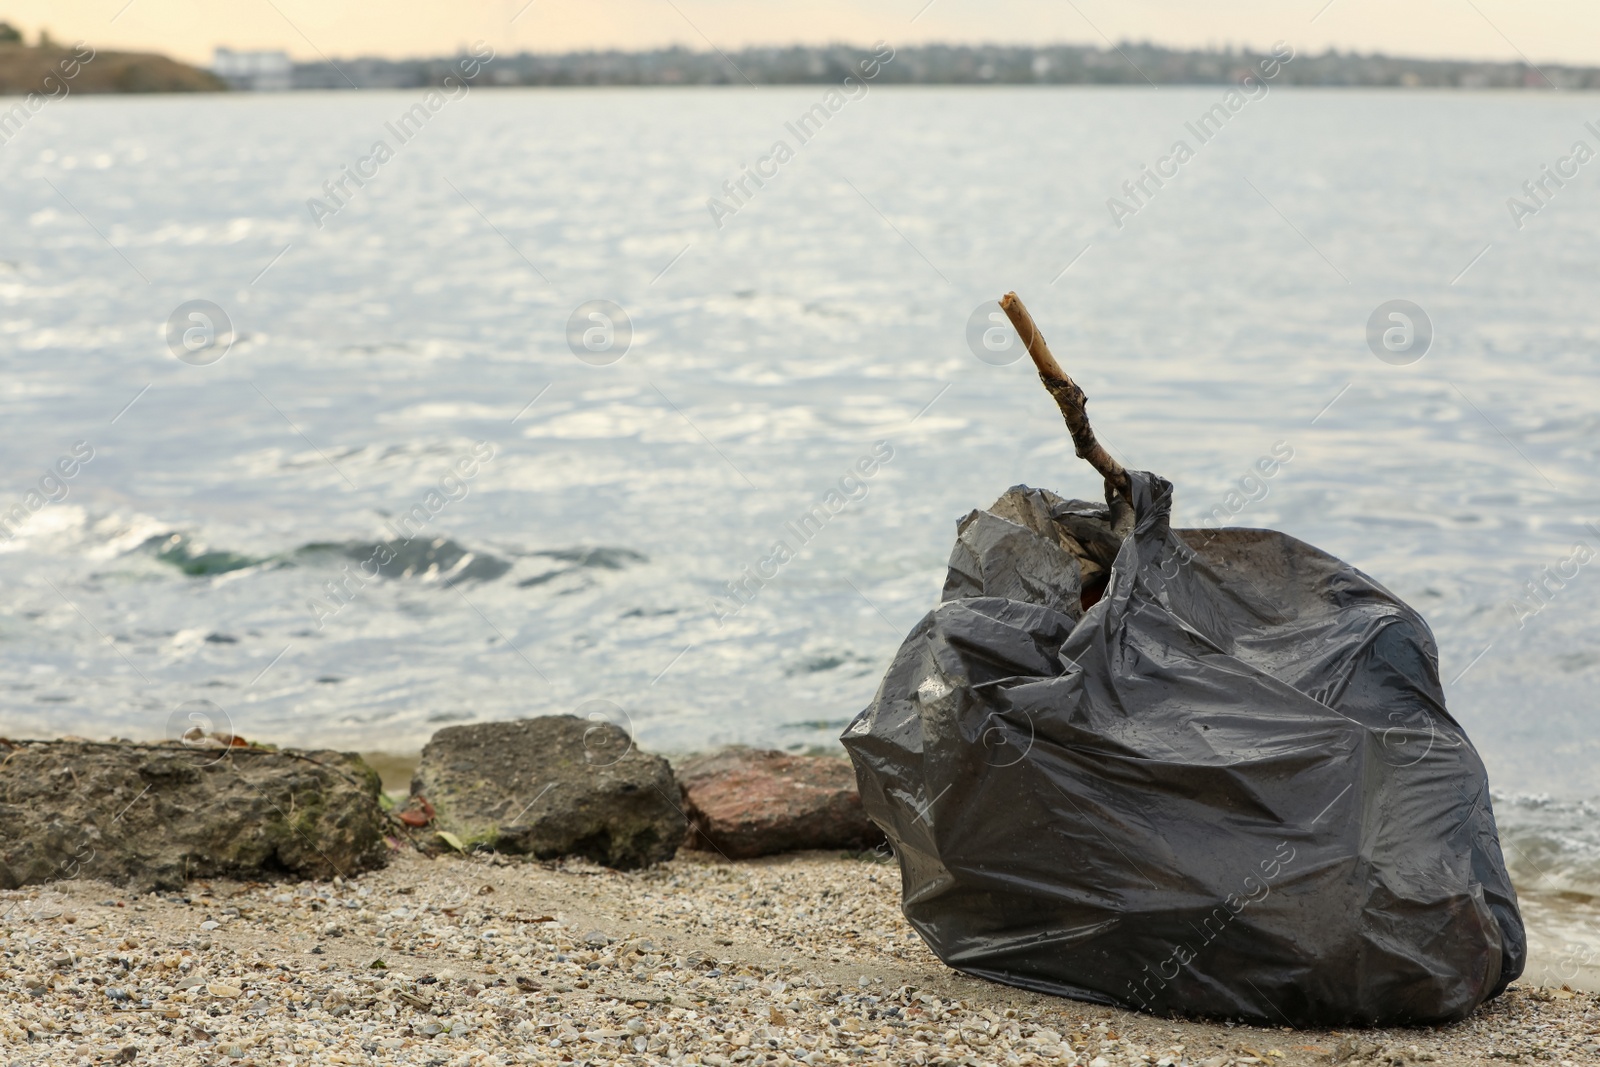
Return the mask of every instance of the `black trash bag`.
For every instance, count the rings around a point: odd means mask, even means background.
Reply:
[[[1021,486],[961,522],[943,600],[907,637],[871,704],[843,733],[867,811],[888,835],[902,868],[904,915],[942,961],[964,972],[1025,988],[1156,1013],[1227,1017],[1297,1027],[1444,1023],[1461,1019],[1523,972],[1525,935],[1498,841],[1483,763],[1445,706],[1433,636],[1420,615],[1366,575],[1315,548],[1273,530],[1170,530],[1171,484],[1149,473],[1130,472],[1134,516]],[[1103,598],[1092,605],[1095,581],[1110,572]]]

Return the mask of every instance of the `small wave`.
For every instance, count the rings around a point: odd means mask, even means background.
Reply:
[[[141,544],[140,549],[153,555],[159,561],[178,568],[185,574],[193,576],[211,576],[249,568],[267,561],[228,551],[210,550],[187,536],[179,533],[166,533],[150,537]]]
[[[530,588],[543,585],[561,577],[586,570],[595,569],[619,571],[631,565],[650,562],[648,557],[631,549],[611,546],[597,546],[535,551],[527,555],[554,560],[567,565],[549,570],[541,574],[520,580],[517,584],[519,588]]]
[[[573,564],[575,568],[597,568],[613,570],[620,570],[631,564],[648,562],[648,556],[626,548],[600,546],[538,551],[530,554]]]
[[[267,564],[281,565],[330,563],[335,560],[355,560],[377,570],[377,574],[387,578],[456,581],[489,581],[505,575],[513,564],[487,553],[474,550],[444,536],[428,541],[357,541],[308,543],[285,555],[256,557],[226,550],[212,549],[185,534],[168,531],[146,538],[137,549],[193,577],[216,576]]]
[[[38,550],[39,546],[71,541],[80,537],[87,518],[84,509],[75,505],[58,505],[35,511],[20,521],[8,518],[4,536],[0,543],[0,552],[20,551],[26,549]]]
[[[863,673],[859,668],[872,666],[875,662],[850,651],[841,652],[827,652],[807,657],[785,668],[784,675],[791,677],[801,675],[827,672],[844,667],[854,667],[853,674]]]
[[[790,730],[805,730],[810,731],[819,730],[836,731],[848,726],[851,720],[847,717],[837,719],[822,719],[804,720],[782,724],[781,729]]]
[[[1498,794],[1493,797],[1502,850],[1514,882],[1520,890],[1600,898],[1600,802],[1589,800],[1556,799],[1542,794]]]
[[[512,564],[490,554],[470,549],[451,539],[440,537],[429,541],[334,542],[314,543],[303,546],[294,553],[297,559],[314,559],[319,556],[335,556],[372,564],[383,577],[450,581],[490,581],[501,577],[511,569]]]

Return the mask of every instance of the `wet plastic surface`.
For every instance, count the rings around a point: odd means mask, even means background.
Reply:
[[[843,733],[868,813],[885,829],[902,867],[905,915],[941,960],[965,972],[1030,989],[1143,1010],[1299,1026],[1429,1024],[1461,1019],[1522,973],[1527,943],[1498,842],[1483,763],[1445,705],[1433,637],[1421,616],[1365,574],[1290,536],[1262,530],[1171,531],[1169,482],[1133,471],[1133,515],[1020,487],[962,521],[943,600],[904,641],[873,702]]]

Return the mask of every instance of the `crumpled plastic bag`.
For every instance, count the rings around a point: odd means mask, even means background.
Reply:
[[[885,830],[903,871],[903,913],[941,961],[970,974],[1030,989],[1134,1009],[1306,1027],[1447,1023],[1464,1017],[1522,973],[1526,936],[1498,842],[1483,763],[1445,706],[1433,636],[1421,616],[1368,576],[1317,549],[1273,530],[1170,530],[1171,484],[1152,474],[1130,471],[1133,505],[1097,506],[1021,486],[961,522],[942,602],[906,638],[872,702],[843,733],[868,814]]]

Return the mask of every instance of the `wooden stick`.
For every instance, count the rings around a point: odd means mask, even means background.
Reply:
[[[1024,343],[1044,386],[1056,401],[1065,421],[1074,444],[1076,455],[1091,464],[1116,491],[1131,502],[1131,484],[1127,472],[1097,441],[1086,413],[1087,398],[1079,386],[1072,381],[1053,356],[1033,319],[1015,292],[1008,292],[999,303]]]

